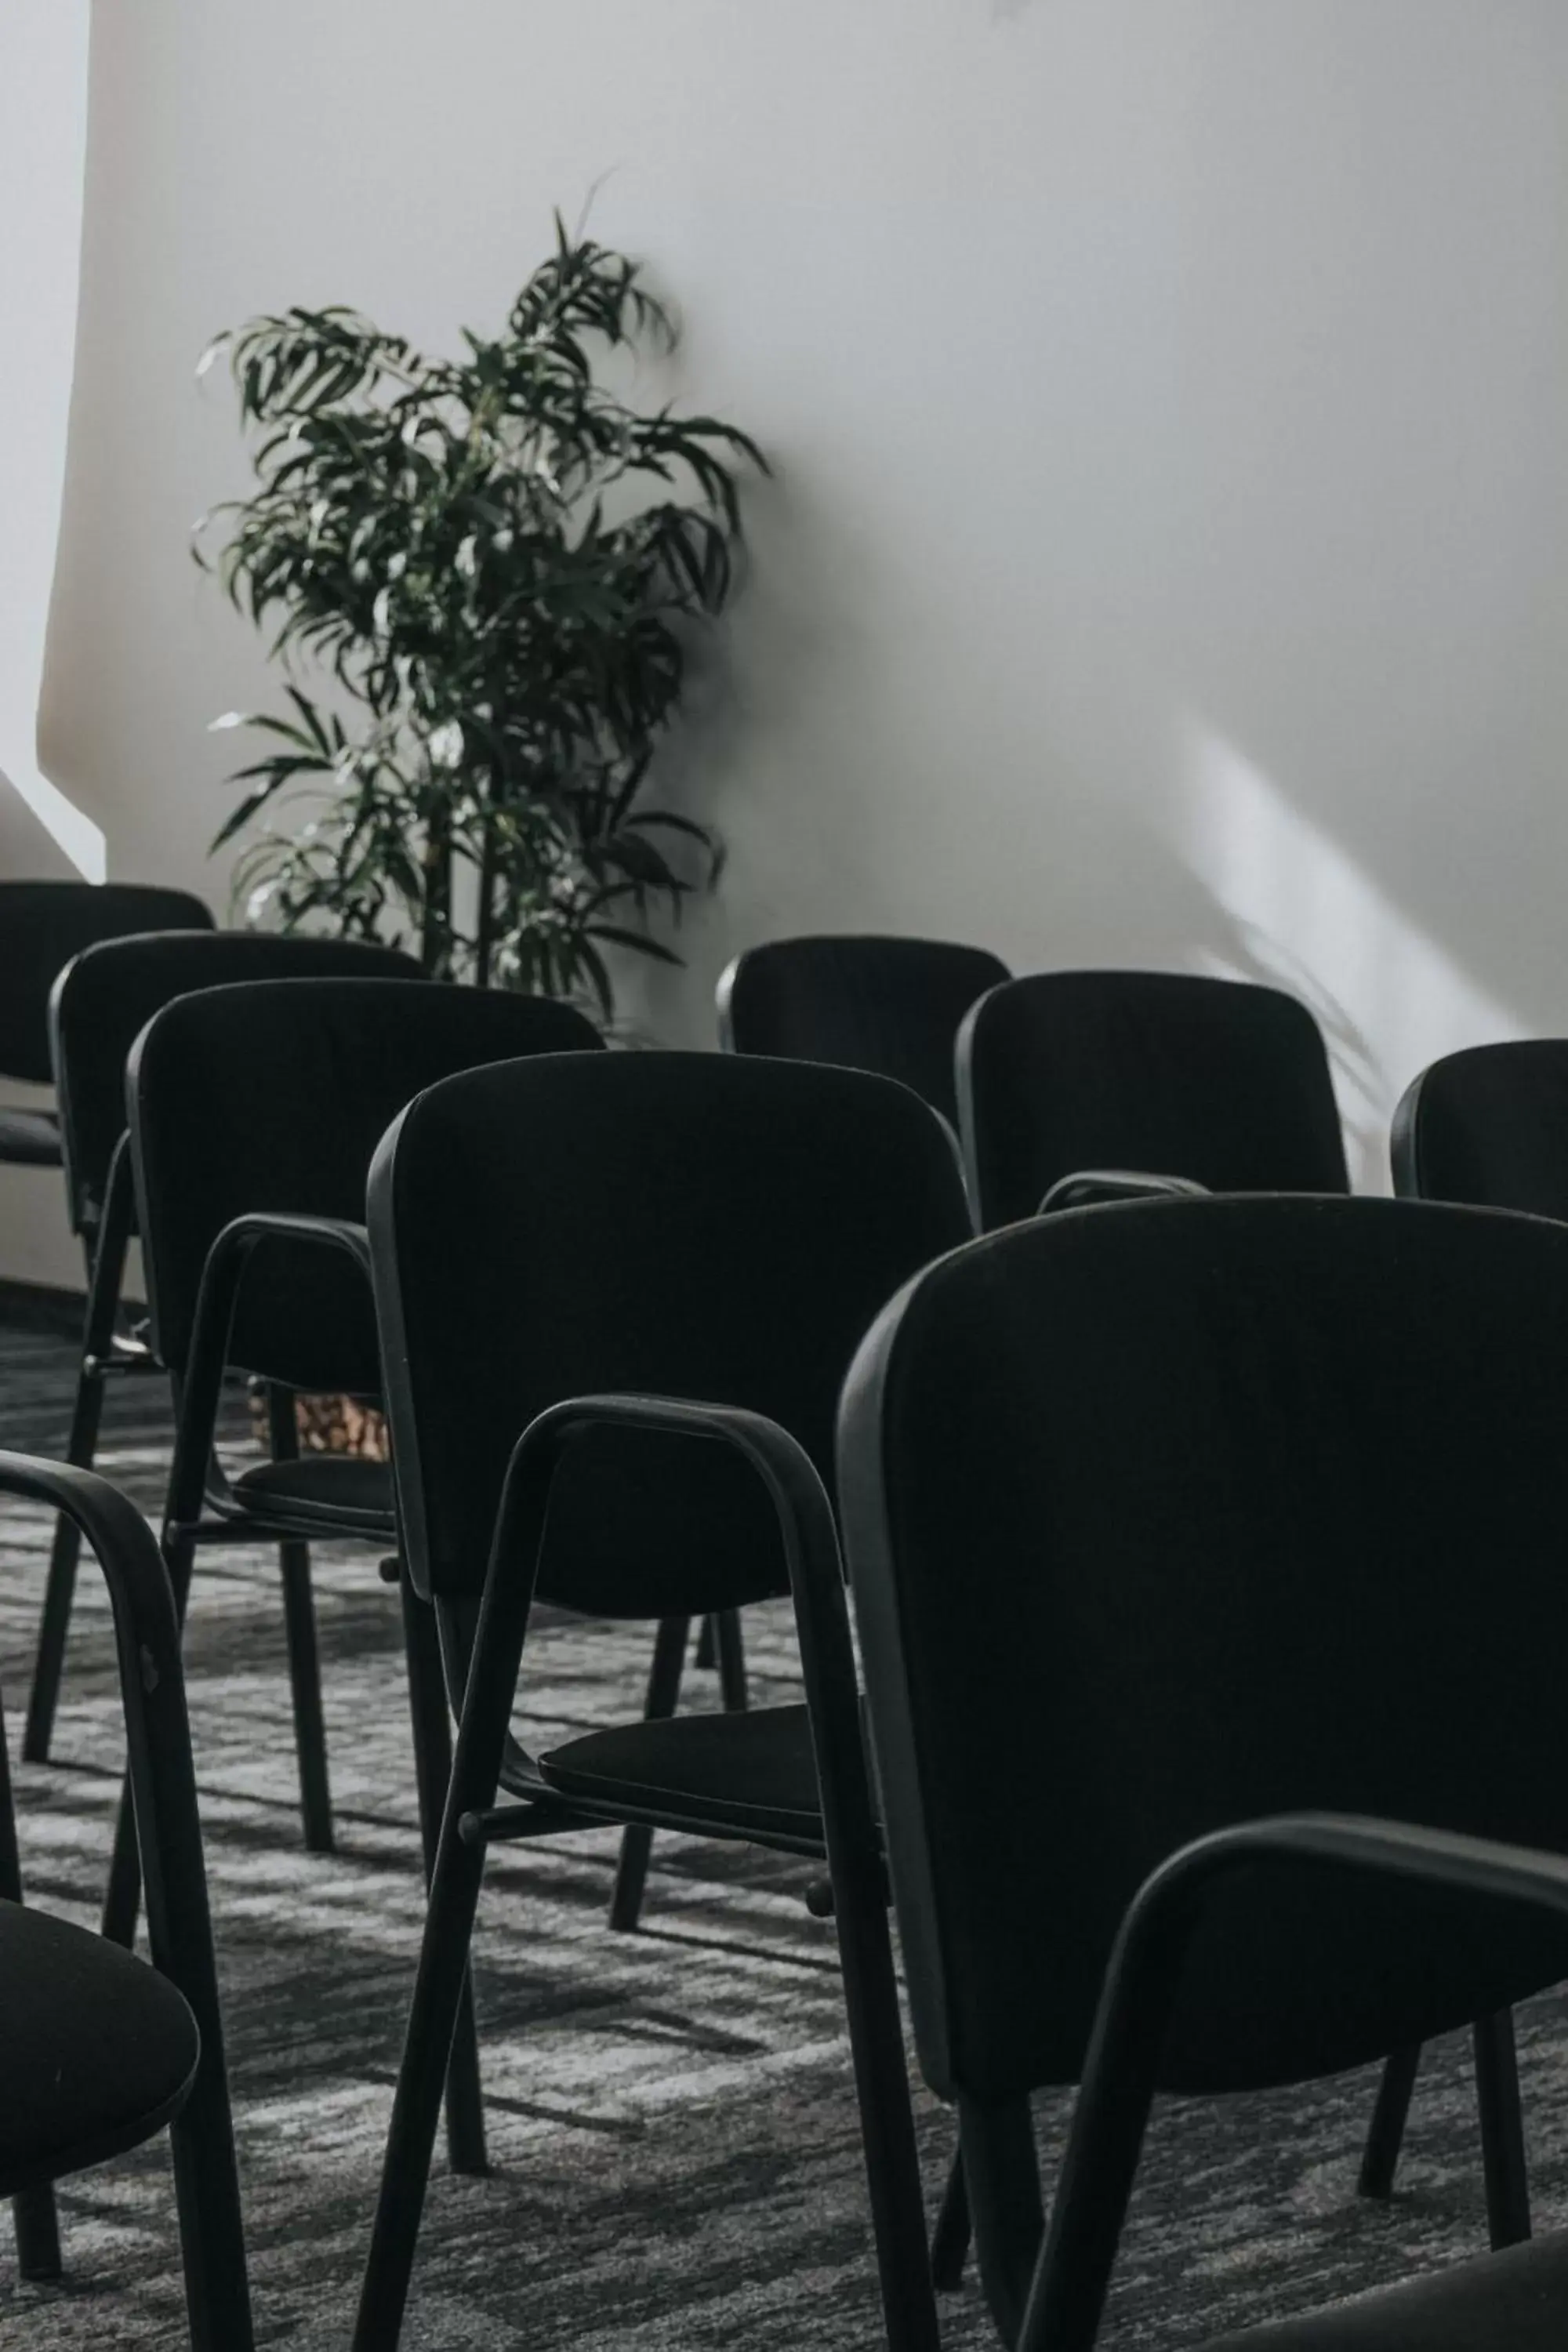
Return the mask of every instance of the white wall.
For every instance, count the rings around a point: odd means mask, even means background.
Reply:
[[[752,504],[754,577],[731,628],[731,687],[710,692],[669,762],[691,803],[717,814],[733,853],[721,898],[689,927],[689,976],[658,987],[650,1013],[666,1035],[709,1036],[711,980],[735,946],[803,926],[926,929],[991,943],[1019,966],[1115,960],[1284,975],[1330,1022],[1368,1173],[1394,1097],[1424,1059],[1477,1037],[1568,1026],[1560,908],[1568,861],[1568,13],[1558,0],[97,0],[82,312],[65,531],[43,715],[45,765],[109,832],[110,871],[218,887],[204,857],[234,740],[203,733],[212,715],[266,692],[258,650],[188,562],[190,520],[246,478],[225,384],[191,374],[207,335],[260,308],[339,299],[438,345],[496,320],[547,239],[552,202],[574,215],[595,183],[595,233],[648,257],[689,325],[677,386],[753,430],[779,467]]]
[[[100,879],[102,843],[39,771],[36,730],[67,450],[67,425],[76,323],[87,106],[89,10],[86,0],[8,0],[0,19],[0,320],[5,322],[5,358],[0,363],[0,874],[68,879],[81,869]],[[79,1259],[65,1229],[58,1177],[48,1171],[0,1168],[0,1275],[41,1281],[80,1279]],[[47,1101],[47,1091],[0,1081],[0,1097],[8,1102]]]

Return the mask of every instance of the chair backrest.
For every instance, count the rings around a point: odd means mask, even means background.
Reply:
[[[864,1328],[901,1281],[970,1230],[961,1181],[942,1121],[911,1092],[882,1078],[824,1066],[709,1055],[656,1054],[520,1064],[448,1081],[414,1102],[376,1155],[369,1216],[404,1543],[416,1584],[438,1597],[476,1592],[482,1585],[503,1477],[517,1437],[544,1407],[585,1391],[637,1391],[749,1408],[773,1417],[805,1446],[829,1479],[837,1391]],[[552,1498],[541,1594],[598,1613],[659,1616],[735,1605],[785,1588],[776,1526],[752,1475],[725,1448],[696,1441],[601,1431],[573,1447]]]
[[[1510,1208],[1568,1221],[1568,1041],[1541,1040],[1500,1044],[1461,1051],[1432,1064],[1406,1090],[1394,1114],[1390,1148],[1395,1192],[1403,1196]]]
[[[839,1488],[918,2046],[932,2084],[993,2104],[1076,2079],[1115,1927],[1148,1872],[1193,1837],[1243,1820],[1302,1810],[1371,1814],[1568,1852],[1568,1230],[1522,1216],[1387,1201],[1237,1197],[1071,1211],[975,1242],[915,1282],[869,1334],[847,1382],[839,1431]],[[1216,1906],[1190,1967],[1163,2068],[1172,2088],[1237,2088],[1336,2072],[1486,2013],[1568,1972],[1568,1932],[1479,1917],[1455,1897],[1331,1889],[1274,1866]]]
[[[129,1057],[126,1100],[154,1348],[176,1372],[186,1361],[202,1272],[214,1239],[236,1217],[269,1211],[363,1222],[367,1171],[381,1135],[413,1096],[449,1073],[526,1055],[593,1051],[601,1042],[588,1020],[567,1005],[540,999],[409,980],[325,978],[258,982],[187,993],[163,1008],[142,1033]],[[282,1244],[268,1244],[239,1300],[230,1360],[296,1389],[374,1394],[380,1386],[374,1318],[363,1283],[349,1262],[315,1250],[303,1261]]]
[[[963,1017],[980,995],[1008,978],[1007,967],[987,950],[943,941],[882,936],[815,936],[772,941],[745,951],[729,966],[718,985],[720,1037],[724,1048],[740,1054],[821,1062],[878,1073],[911,1087],[955,1126],[954,1045]]]
[[[1035,974],[993,990],[971,1011],[958,1043],[958,1093],[963,1146],[977,1220],[987,1230],[1036,1213],[1047,1190],[1063,1177],[1085,1169],[1129,1170],[1194,1180],[1212,1192],[1344,1192],[1349,1182],[1324,1040],[1307,1007],[1282,992],[1249,983],[1159,972],[1089,971]]]
[[[126,1060],[136,1037],[151,1018],[176,997],[206,988],[268,979],[348,977],[419,979],[421,970],[413,958],[391,947],[342,940],[263,933],[179,930],[107,939],[87,949],[60,971],[50,998],[49,1027],[68,1204],[75,1231],[89,1231],[100,1214],[110,1160],[126,1125]]]
[[[212,930],[214,919],[203,902],[189,893],[153,887],[50,881],[0,883],[0,1076],[45,1084],[52,1077],[48,1013],[51,991],[60,971],[74,957],[99,940],[153,930]]]

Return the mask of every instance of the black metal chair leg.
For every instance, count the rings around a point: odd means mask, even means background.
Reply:
[[[1505,2009],[1476,2022],[1473,2038],[1490,2242],[1494,2251],[1521,2242],[1531,2237],[1531,2224],[1512,2013]]]
[[[56,2209],[52,2189],[47,2185],[19,2192],[12,2199],[13,2221],[19,2276],[26,2282],[45,2282],[59,2278],[62,2264]],[[23,1895],[11,1790],[4,1715],[0,1709],[0,1897],[19,1905]]]
[[[35,1763],[47,1762],[59,1691],[80,1550],[80,1532],[74,1521],[62,1514],[56,1523],[22,1748],[24,1759]],[[85,1355],[79,1372],[65,1460],[75,1466],[92,1466],[101,1416],[105,1381],[90,1358]]]
[[[699,1671],[714,1671],[718,1664],[718,1651],[716,1629],[716,1614],[710,1613],[702,1617],[700,1626],[693,1664]]]
[[[1494,2250],[1524,2241],[1531,2235],[1530,2203],[1511,2012],[1505,2011],[1478,2021],[1474,2029],[1474,2051],[1489,2231]],[[1390,2196],[1421,2053],[1418,2044],[1394,2052],[1385,2063],[1357,2185],[1361,2195],[1384,2200]]]
[[[53,2189],[47,2186],[19,2192],[12,2199],[14,2231],[18,2277],[26,2283],[43,2284],[59,2280],[64,2269]]]
[[[141,1897],[141,1864],[132,1795],[128,1779],[122,1783],[118,1808],[111,1859],[100,1919],[100,1934],[129,1950],[134,1948]]]
[[[107,1178],[103,1210],[96,1244],[86,1243],[87,1294],[79,1376],[66,1458],[74,1466],[91,1468],[95,1454],[106,1382],[100,1367],[113,1349],[127,1248],[133,1221],[133,1192],[129,1158],[123,1145],[115,1153]],[[80,1548],[80,1532],[74,1519],[63,1513],[57,1521],[23,1744],[23,1757],[29,1762],[47,1761],[61,1678]]]
[[[147,1834],[147,1910],[152,1963],[178,1986],[192,2009],[201,2038],[201,2062],[184,2106],[170,2128],[192,2352],[250,2352],[253,2346],[244,2238],[224,2052],[225,2047],[180,1654],[179,1616],[183,1602],[145,1524],[121,1496],[84,1474],[0,1455],[0,1479],[11,1490],[73,1513],[103,1570],[112,1601],[131,1780]]]
[[[653,1832],[646,1825],[631,1824],[625,1829],[608,1917],[612,1931],[634,1932],[637,1927],[650,1856]],[[658,1627],[645,1709],[646,1720],[663,1719],[673,1715],[677,1704],[689,1629],[689,1617],[662,1619]]]
[[[404,1565],[398,1567],[421,1834],[426,1889],[430,1886],[451,1769],[451,1734],[435,1611],[415,1594]],[[489,2171],[471,1970],[465,1976],[447,2074],[446,2121],[448,2160],[454,2173],[480,2178]]]
[[[330,1788],[320,1678],[319,1654],[308,1545],[303,1540],[283,1539],[279,1545],[304,1842],[308,1852],[329,1853],[333,1844]],[[298,1459],[298,1435],[292,1391],[272,1385],[268,1390],[268,1433],[273,1461],[283,1462]]]
[[[306,1851],[323,1854],[333,1851],[333,1834],[320,1677],[317,1635],[308,1545],[285,1539],[279,1544],[293,1720],[298,1765],[301,1824]]]
[[[128,1949],[134,1948],[142,1889],[142,1868],[130,1772],[121,1786],[110,1871],[100,1918],[100,1934]],[[163,1556],[174,1600],[177,1625],[182,1634],[194,1567],[195,1545],[184,1536],[165,1541]]]
[[[1421,2055],[1419,2043],[1394,2051],[1385,2062],[1368,2132],[1357,2184],[1360,2196],[1384,2201],[1392,2196],[1395,2171]]]
[[[961,2286],[972,2233],[970,2210],[961,2147],[955,2147],[931,2237],[931,2260],[932,2282],[940,2293],[953,2293]]]
[[[432,1882],[430,1898],[353,2342],[353,2352],[395,2352],[407,2296],[452,2040],[468,1971],[469,1948],[484,1868],[484,1843],[461,1835],[462,1817],[494,1804],[521,1652],[531,1587],[531,1578],[511,1591],[489,1589],[475,1643]],[[504,1502],[497,1547],[516,1541]]]
[[[841,1866],[835,1875],[836,1916],[876,2247],[889,2352],[936,2352],[939,2344],[907,2068],[884,1889],[864,1883],[870,1874],[858,1869],[851,1877]]]
[[[732,1610],[717,1613],[710,1622],[715,1627],[721,1692],[725,1710],[731,1712],[745,1712],[749,1706],[749,1694],[740,1612]]]
[[[353,2340],[354,2352],[389,2352],[396,2345],[409,2284],[456,2021],[468,1972],[469,1947],[484,1865],[483,1849],[443,1832],[385,2154],[374,2224]]]

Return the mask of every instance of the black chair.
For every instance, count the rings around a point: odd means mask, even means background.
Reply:
[[[1430,1066],[1406,1090],[1394,1114],[1390,1142],[1394,1186],[1399,1195],[1510,1209],[1568,1222],[1568,1041],[1531,1040],[1475,1047],[1451,1055]]]
[[[872,1072],[910,1087],[938,1110],[958,1150],[953,1047],[962,1019],[979,995],[1008,977],[1007,966],[989,951],[947,941],[875,934],[805,936],[764,942],[734,958],[718,981],[716,1005],[721,1046],[725,1052],[822,1063]],[[744,1704],[743,1666],[733,1621],[704,1621],[698,1664],[717,1662],[726,1677],[726,1705]]]
[[[1008,979],[1007,967],[989,950],[913,937],[828,935],[773,940],[747,950],[731,963],[719,982],[717,1001],[721,1042],[725,1051],[824,1063],[879,1073],[913,1088],[956,1130],[953,1045],[965,1015],[980,996]]]
[[[153,887],[54,881],[0,881],[0,1077],[47,1085],[52,1077],[47,1014],[50,993],[58,973],[70,959],[99,940],[152,929],[211,930],[213,917],[201,900],[187,893]],[[59,1123],[54,1113],[0,1108],[0,1163],[58,1166],[62,1158]]]
[[[25,2279],[58,2278],[62,2263],[50,2184],[131,2149],[170,2126],[191,2340],[195,2352],[249,2352],[253,2339],[220,2011],[174,1601],[152,1531],[126,1499],[91,1472],[0,1453],[0,1492],[70,1516],[102,1567],[112,1605],[132,1783],[145,1858],[151,1967],[110,1942],[48,1915],[24,1907],[2,1722],[0,1726],[0,2195],[13,2198],[20,2266]]]
[[[163,1543],[182,1619],[201,1544],[342,1538],[366,1542],[388,1556],[398,1549],[389,1469],[376,1461],[318,1454],[257,1465],[229,1486],[216,1471],[213,1452],[223,1381],[231,1367],[265,1379],[278,1394],[326,1391],[377,1400],[381,1375],[363,1227],[366,1173],[377,1139],[405,1100],[438,1076],[505,1057],[597,1047],[594,1028],[570,1007],[527,997],[396,980],[305,979],[251,982],[182,996],[155,1015],[132,1049],[127,1078],[131,1149],[154,1351],[170,1370],[176,1397],[175,1438]],[[429,1868],[449,1759],[449,1732],[433,1618],[389,1558],[382,1573],[400,1585],[421,1826]],[[291,1627],[290,1661],[302,1774],[319,1759],[321,1807],[328,1805],[313,1619],[306,1583],[302,1625]],[[485,2160],[471,2011],[466,2011],[448,2112],[448,2144],[456,2169],[481,2173]],[[123,1805],[105,1906],[105,1931],[127,1940],[134,1925],[138,1881],[134,1830]]]
[[[1398,1196],[1524,1212],[1568,1222],[1568,1043],[1534,1039],[1463,1050],[1436,1062],[1410,1085],[1396,1108],[1390,1137],[1394,1189]],[[1386,2194],[1391,2187],[1419,2065],[1420,2048],[1411,2046],[1391,2062],[1368,2149],[1363,2181],[1371,2194]],[[1511,2167],[1507,2186],[1507,2239],[1529,2236],[1528,2182],[1521,2164]]]
[[[983,1230],[1034,1216],[1054,1187],[1084,1171],[1133,1171],[1194,1181],[1213,1192],[1348,1191],[1342,1139],[1322,1036],[1306,1006],[1279,991],[1248,983],[1159,972],[1088,971],[1035,974],[997,986],[976,1003],[963,1025],[956,1055],[960,1123],[972,1199]]]
[[[378,1153],[370,1185],[370,1228],[401,1515],[411,1576],[441,1612],[461,1724],[354,2342],[360,2352],[388,2352],[399,2332],[487,1843],[628,1821],[828,1860],[889,2339],[897,2352],[931,2352],[938,2340],[918,2281],[925,2267],[923,2216],[889,1945],[882,1863],[859,1738],[858,1696],[827,1471],[837,1387],[862,1329],[900,1281],[970,1230],[960,1178],[939,1119],[910,1092],[879,1077],[817,1066],[698,1055],[563,1058],[479,1073],[437,1087],[410,1106]],[[631,1724],[575,1739],[536,1758],[507,1743],[531,1599],[627,1617],[680,1619],[789,1593],[800,1638],[806,1705]]]
[[[198,1544],[349,1538],[394,1552],[393,1486],[385,1463],[318,1454],[258,1463],[228,1487],[213,1460],[221,1389],[231,1368],[263,1379],[280,1401],[302,1392],[340,1392],[375,1401],[382,1381],[362,1234],[368,1161],[388,1121],[429,1080],[500,1058],[598,1046],[594,1026],[563,1003],[399,979],[290,979],[212,988],[169,1001],[135,1042],[126,1076],[130,1149],[153,1351],[172,1377],[177,1415],[163,1544],[183,1619]],[[309,1572],[284,1589],[302,1810],[331,1825]],[[429,1705],[431,1631],[421,1611],[409,1618],[409,1674],[422,1777],[431,1750],[423,1730],[447,1739],[445,1706]],[[135,1847],[123,1820],[106,1910],[108,1932],[127,1932],[136,1896]]]
[[[419,978],[419,966],[399,950],[370,944],[251,933],[184,930],[108,939],[88,948],[59,972],[49,999],[49,1029],[68,1212],[87,1256],[89,1286],[67,1460],[86,1467],[93,1461],[107,1385],[116,1376],[164,1372],[163,1364],[140,1339],[117,1330],[126,1255],[135,1229],[133,1191],[125,1120],[125,1063],[145,1023],[174,998],[206,987],[270,978]],[[26,1761],[47,1761],[75,1582],[79,1535],[67,1517],[56,1529],[22,1748]],[[279,1552],[289,1622],[294,1628],[309,1619],[309,1563],[304,1549],[291,1540]],[[306,1845],[318,1852],[331,1847],[330,1811],[324,1804],[325,1772],[313,1769],[303,1777],[310,1796],[304,1824]],[[291,1401],[283,1398],[272,1416],[275,1451],[296,1452]]]
[[[868,1337],[847,1383],[837,1441],[839,1486],[894,1888],[921,2071],[957,2106],[984,2284],[1004,2342],[1025,2352],[1085,2352],[1093,2344],[1152,2093],[1211,2094],[1310,2080],[1489,2014],[1568,1975],[1568,1872],[1560,1861],[1500,1857],[1477,1838],[1568,1853],[1568,1735],[1560,1670],[1568,1632],[1562,1530],[1568,1513],[1568,1230],[1524,1218],[1374,1200],[1232,1199],[1096,1208],[1026,1224],[971,1244],[913,1282]],[[1413,2352],[1562,2344],[1568,2249],[1549,2240],[1405,2294],[1225,2339],[1237,2352]],[[1028,2113],[1033,2090],[1082,2084],[1047,2226]]]
[[[986,1231],[1036,1213],[1149,1192],[1347,1192],[1342,1129],[1321,1032],[1304,1004],[1276,989],[1206,977],[1141,971],[1089,971],[1035,974],[995,989],[974,1007],[961,1034],[956,1063],[968,1184],[979,1224]],[[1392,2053],[1371,2122],[1359,2182],[1363,2194],[1382,2199],[1391,2194],[1401,2132],[1414,2077],[1412,2053]],[[1510,2157],[1500,2139],[1489,2180],[1500,2244],[1528,2231],[1518,2138]],[[956,2284],[967,2240],[961,2187],[955,2175],[939,2225],[934,2255],[940,2283]],[[1482,2070],[1511,2067],[1505,2026],[1486,2026]]]
[[[152,1347],[175,1384],[176,1426],[163,1542],[183,1616],[197,1548],[205,1542],[343,1537],[390,1549],[396,1542],[390,1470],[381,1461],[321,1454],[261,1463],[227,1486],[212,1463],[222,1382],[230,1369],[265,1379],[279,1394],[340,1392],[375,1402],[381,1390],[374,1312],[363,1242],[365,1178],[377,1140],[403,1104],[435,1078],[500,1058],[596,1047],[597,1033],[572,1008],[524,996],[450,988],[421,981],[336,978],[260,981],[187,993],[166,1004],[136,1039],[128,1069],[129,1147],[146,1276]],[[320,1703],[313,1627],[309,1618],[292,1655],[295,1710],[317,1718],[300,1745],[302,1772],[318,1743]]]

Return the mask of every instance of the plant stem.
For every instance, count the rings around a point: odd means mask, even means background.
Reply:
[[[449,819],[447,810],[432,804],[428,814],[424,857],[425,887],[421,941],[421,960],[426,974],[432,978],[446,978],[449,954],[451,875]]]
[[[492,811],[487,796],[481,828],[481,850],[479,872],[475,954],[475,981],[481,989],[490,986],[493,950],[495,837]]]

